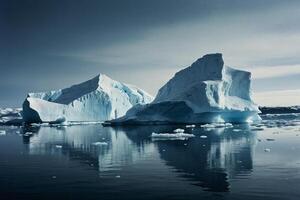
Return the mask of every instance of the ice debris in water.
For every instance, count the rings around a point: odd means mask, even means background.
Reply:
[[[193,128],[197,126],[193,124],[191,125],[186,125],[186,128]]]
[[[6,135],[6,131],[4,130],[0,130],[0,135],[3,135],[1,136]]]
[[[106,142],[95,142],[93,143],[92,144],[92,145],[99,146],[105,146],[109,144]]]
[[[23,135],[26,136],[34,135],[33,134],[33,132],[27,132]]]
[[[172,132],[177,133],[183,133],[184,131],[184,129],[183,129],[177,128],[179,129],[176,129]]]
[[[270,152],[272,150],[268,148],[265,148],[264,151],[266,152]]]
[[[56,148],[61,149],[62,147],[62,145],[55,145]]]
[[[208,137],[205,135],[202,135],[199,137],[204,139]]]
[[[208,123],[210,124],[205,124],[200,126],[200,127],[205,128],[229,128],[234,126],[230,123]]]
[[[231,131],[236,132],[241,132],[243,130],[239,129],[234,129]]]
[[[195,135],[191,134],[187,134],[182,132],[172,133],[157,133],[153,132],[151,136],[153,139],[158,140],[186,140],[190,138],[195,137]]]

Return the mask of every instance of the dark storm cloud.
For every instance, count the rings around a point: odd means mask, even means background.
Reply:
[[[264,15],[264,10],[281,7],[292,6],[298,1],[262,0],[245,1],[239,0],[133,0],[91,0],[87,1],[81,0],[0,0],[0,7],[0,75],[1,91],[0,104],[17,106],[28,91],[55,89],[84,80],[95,75],[100,72],[105,73],[123,81],[128,81],[125,73],[143,76],[142,71],[161,67],[159,53],[151,54],[161,48],[158,44],[156,49],[152,47],[145,51],[148,55],[143,56],[145,46],[129,49],[131,45],[138,41],[146,41],[150,31],[164,29],[182,24],[189,23],[213,28],[218,30],[217,24],[207,22],[207,18],[214,18],[221,24],[230,25],[230,21],[226,21],[226,17],[235,16],[239,17],[251,11]],[[279,19],[287,14],[279,14],[279,18],[274,15],[274,20],[270,18],[263,21],[256,20],[257,29],[268,29],[272,31],[277,30],[284,26],[292,27],[297,20],[296,16],[294,21],[287,25]],[[151,87],[153,80],[143,86],[143,77],[137,77],[136,84],[148,90],[155,90]],[[202,34],[206,30],[201,29],[193,34],[200,38],[207,38],[207,42],[216,38],[210,38],[209,34]],[[158,35],[150,36],[157,39],[153,45],[167,42]],[[239,29],[237,25],[235,32],[237,36],[249,24],[243,23]],[[123,51],[128,53],[119,55],[117,51],[121,45],[125,45]],[[182,35],[177,40],[189,40],[188,36]],[[269,27],[269,22],[278,20],[278,23]],[[189,55],[188,47],[182,51]],[[104,57],[94,58],[98,56],[100,51]],[[208,45],[203,44],[202,48],[207,49]],[[227,35],[222,33],[219,38]],[[249,22],[253,19],[250,14]],[[169,51],[166,47],[163,52]],[[270,17],[275,13],[270,12]],[[219,27],[225,31],[224,27]],[[141,55],[136,54],[141,51]],[[113,62],[108,62],[110,58]]]

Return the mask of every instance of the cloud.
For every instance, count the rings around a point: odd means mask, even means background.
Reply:
[[[287,65],[268,67],[260,67],[245,69],[252,73],[252,78],[255,79],[271,78],[287,76],[293,75],[300,74],[300,64],[298,65]]]
[[[253,93],[253,100],[258,104],[261,106],[283,106],[300,105],[300,89],[298,90],[287,90],[269,91],[265,92]]]

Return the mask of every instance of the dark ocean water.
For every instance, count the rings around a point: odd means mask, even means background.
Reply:
[[[91,125],[86,125],[47,127],[0,127],[1,132],[0,141],[0,199],[28,199],[33,200],[52,199],[123,199],[184,199],[229,199],[300,200],[300,130],[299,115],[265,115],[262,124],[242,125],[236,125],[230,128],[202,128],[198,126],[192,129],[181,126],[147,126],[120,128],[103,127],[99,124]],[[152,132],[172,132],[176,128],[184,128],[187,133],[191,133],[196,136],[187,140],[153,140],[150,136]],[[200,137],[204,135],[208,138]]]

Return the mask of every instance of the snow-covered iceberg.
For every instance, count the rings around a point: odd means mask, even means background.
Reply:
[[[53,122],[76,121],[101,121],[113,119],[123,116],[129,108],[135,105],[149,103],[154,99],[144,91],[132,85],[121,83],[112,79],[105,75],[101,74],[94,78],[85,82],[67,88],[54,91],[35,93],[29,93],[23,104],[23,110],[22,112],[23,120],[28,123],[37,122]]]
[[[251,100],[250,93],[251,73],[246,71],[238,70],[224,65],[222,54],[218,53],[216,54],[208,54],[199,59],[190,66],[176,73],[174,77],[165,84],[159,91],[153,102],[145,105],[137,105],[132,108],[122,117],[108,122],[108,124],[114,125],[129,124],[154,124],[177,123],[209,123],[213,122],[217,123],[232,122],[243,122],[260,120],[258,106]]]

